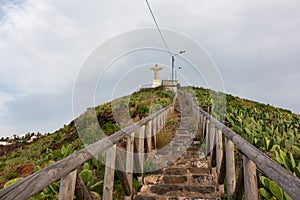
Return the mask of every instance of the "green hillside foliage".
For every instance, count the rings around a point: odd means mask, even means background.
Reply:
[[[81,149],[85,146],[98,140],[95,133],[99,133],[109,135],[132,123],[141,119],[170,104],[172,100],[172,94],[159,88],[147,89],[96,107],[90,108],[78,118],[54,133],[43,135],[38,139],[29,144],[15,145],[13,151],[0,147],[0,155],[5,155],[0,157],[0,188],[6,187],[20,180],[24,177],[44,168],[64,158],[72,153]],[[300,178],[300,116],[284,109],[277,108],[267,105],[202,88],[191,87],[183,88],[193,96],[197,103],[203,110],[207,111],[217,119],[223,122],[235,132],[243,137],[257,148],[268,155],[293,174]],[[79,168],[78,173],[95,199],[101,198],[103,184],[104,170],[105,166],[96,159],[92,159]],[[291,198],[283,192],[273,181],[268,178],[258,169],[260,199],[271,199],[288,200]],[[39,199],[57,199],[59,187],[59,180],[31,198],[32,200]],[[116,175],[114,187],[114,199],[123,199],[122,187]],[[169,139],[160,134],[162,145]],[[237,163],[241,163],[241,156],[236,152],[236,157]],[[171,131],[175,118],[168,122]],[[139,185],[134,178],[134,187],[136,191]],[[77,130],[81,130],[79,139]]]
[[[186,88],[193,96],[197,100],[198,105],[218,119],[224,119],[224,123],[230,128],[244,138],[250,143],[260,150],[265,153],[296,176],[300,178],[300,116],[288,110],[282,109],[233,96],[231,95],[226,95],[202,88],[188,87],[190,88]],[[258,171],[260,183],[260,199],[290,199],[273,181],[268,178],[266,178],[262,172]],[[226,97],[226,103],[224,100],[222,97]],[[220,112],[223,108],[226,112]]]
[[[93,133],[94,125],[93,117],[89,118],[91,115],[91,111],[95,113],[101,128],[100,131],[107,135],[114,133],[130,123],[114,118],[117,116],[126,119],[122,115],[127,109],[130,115],[131,123],[137,121],[142,118],[147,116],[165,106],[171,104],[172,100],[172,94],[159,87],[154,89],[147,89],[133,94],[93,108],[90,108],[77,119],[65,126],[54,133],[43,135],[39,139],[27,144],[23,140],[22,145],[17,145],[12,151],[0,146],[0,151],[4,151],[4,156],[0,156],[0,189],[14,183],[22,178],[27,176],[52,164],[83,148],[87,145],[82,142],[82,138],[78,137],[77,128],[81,126]],[[97,200],[102,194],[104,171],[105,166],[96,159],[92,159],[84,164],[78,171],[79,174],[90,191]],[[57,199],[59,190],[59,181],[48,187],[38,194],[30,199]],[[115,176],[115,190],[114,199],[120,199],[123,197],[120,181]],[[90,134],[93,136],[88,143],[95,142],[94,134]],[[135,190],[139,186],[136,180],[134,180]],[[87,130],[86,137],[88,138],[90,133]],[[81,124],[77,124],[79,119]],[[85,137],[84,142],[86,143]]]

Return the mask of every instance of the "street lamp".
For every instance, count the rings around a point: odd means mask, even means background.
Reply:
[[[175,54],[172,55],[172,84],[173,94],[174,92],[174,69],[175,57],[180,54],[182,54],[186,52],[185,50],[181,51],[179,53]]]
[[[175,80],[179,81],[177,79],[177,74],[178,70],[179,70],[183,67],[179,66],[177,71],[177,69],[175,69]]]

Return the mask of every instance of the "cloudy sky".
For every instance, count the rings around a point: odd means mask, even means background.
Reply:
[[[146,27],[154,27],[153,21],[144,0],[91,0],[87,1],[71,0],[0,0],[0,136],[6,136],[31,132],[51,132],[70,122],[73,117],[72,102],[73,88],[84,64],[94,50],[113,37],[125,32]],[[224,1],[192,0],[186,1],[149,0],[158,22],[162,28],[178,31],[190,37],[203,46],[217,66],[224,83],[225,91],[238,96],[289,109],[296,113],[300,113],[300,94],[299,90],[300,80],[300,1],[296,0],[250,1],[230,0]],[[127,76],[127,89],[122,90],[124,94],[134,91],[141,84],[151,81],[152,75],[148,66],[156,62],[164,65],[166,69],[161,74],[161,78],[168,78],[170,74],[165,60],[167,56],[163,51],[164,59],[156,55],[157,60],[145,59],[144,63],[137,63],[141,68],[137,68],[135,77],[144,79],[139,82],[130,81]],[[118,79],[121,75],[112,70],[106,73],[106,80]],[[183,66],[180,73],[190,74],[188,64],[176,60]],[[137,53],[134,57],[126,58],[143,60],[143,55]],[[203,80],[192,80],[190,84],[202,85]],[[105,97],[99,98],[98,102],[110,100],[109,94]],[[97,94],[101,95],[108,91],[97,88]],[[118,70],[122,67],[120,60]],[[158,37],[155,42],[160,42]]]

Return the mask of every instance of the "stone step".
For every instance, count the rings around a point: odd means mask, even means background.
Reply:
[[[204,154],[203,153],[199,151],[198,147],[194,146],[165,146],[157,151],[156,155],[166,155],[170,154],[181,155],[198,155],[198,157],[203,157]],[[192,147],[193,147],[198,150],[190,150],[193,149]]]
[[[161,155],[167,155],[171,154],[175,155],[173,154],[178,155],[183,155],[183,153],[184,153],[186,149],[183,147],[184,148],[179,147],[175,147],[169,146],[170,147],[165,147],[159,150],[156,155],[160,156]]]
[[[192,197],[200,197],[200,196],[205,198],[209,196],[210,198],[215,192],[216,194],[216,187],[214,186],[186,185],[143,185],[139,194],[140,195],[157,195],[168,196],[185,197],[183,196]]]
[[[191,146],[189,147],[188,147],[187,151],[195,151],[199,152],[199,147],[195,146]]]
[[[208,163],[206,159],[204,158],[206,157],[201,157],[199,158],[182,159],[177,160],[176,162],[176,166],[179,167],[193,167],[204,168],[208,168]]]
[[[192,174],[209,174],[209,169],[205,167],[201,168],[197,167],[185,167],[185,168],[174,166],[175,167],[171,167],[164,170],[164,174],[169,175],[184,175],[189,173]]]
[[[151,184],[168,185],[183,185],[206,186],[210,186],[215,185],[214,178],[212,175],[206,174],[189,174],[187,169],[186,173],[181,175],[177,175],[178,173],[175,176],[174,174],[168,175],[160,175],[162,174],[155,175],[151,175],[144,178],[144,184],[147,185]],[[181,173],[185,173],[182,171],[177,171],[177,172]]]
[[[170,196],[158,196],[160,197],[153,195],[155,196],[151,195],[136,195],[134,199],[137,200],[221,200],[218,195],[213,195],[216,197],[214,198],[212,197],[208,198],[204,198],[200,196],[190,197],[186,197]]]
[[[193,128],[190,128],[186,129],[178,129],[178,134],[179,136],[184,134],[189,135],[194,135],[195,134],[195,130]]]

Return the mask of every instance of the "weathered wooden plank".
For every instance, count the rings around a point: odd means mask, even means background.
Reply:
[[[262,170],[266,176],[270,178],[282,188],[291,198],[296,199],[300,196],[300,179],[296,177],[288,171],[265,154],[256,148],[239,135],[237,134],[220,122],[213,118],[211,118],[212,122],[216,125],[217,128],[221,129],[223,133],[226,137],[231,139],[236,146],[251,160],[256,164],[258,168]],[[208,113],[204,111],[199,109],[205,116],[210,117]]]
[[[217,180],[218,180],[220,176],[221,170],[222,161],[223,155],[223,146],[222,135],[222,131],[218,129],[217,133],[216,134],[216,164]],[[224,184],[221,184],[217,183],[218,192],[219,190],[222,193],[224,193]]]
[[[215,128],[214,124],[210,124],[210,148],[209,146],[210,152],[212,152],[215,144]]]
[[[226,154],[224,150],[223,152],[222,161],[221,163],[220,172],[218,176],[218,184],[223,185],[225,181],[226,175]]]
[[[167,120],[168,116],[168,112],[164,112],[166,113],[163,113],[163,127],[167,126],[166,125]]]
[[[241,164],[240,167],[238,175],[238,178],[236,182],[235,192],[234,193],[233,200],[242,200],[242,199],[244,192],[244,181],[243,164]]]
[[[161,126],[164,127],[164,123],[166,114],[166,112],[162,113],[161,114]]]
[[[206,141],[206,129],[205,131],[206,125],[206,118],[203,114],[202,123],[202,133],[203,143],[204,141],[205,139]]]
[[[211,167],[211,168],[215,168],[214,170],[216,171],[216,146],[215,144],[211,152],[211,165],[210,163]]]
[[[116,145],[114,145],[107,149],[106,154],[106,163],[104,179],[103,192],[103,199],[107,200],[111,200],[113,196],[113,190],[114,176],[116,156]]]
[[[216,175],[216,132],[217,130],[213,124],[211,124],[211,134],[210,151],[210,164],[211,172],[215,177]]]
[[[161,122],[162,114],[161,114],[157,116],[157,133],[159,133],[160,132],[162,127],[161,126]]]
[[[198,132],[200,136],[201,141],[203,141],[203,129],[202,131],[203,127],[203,124],[202,126],[203,120],[203,115],[201,114],[200,113],[199,122],[198,128],[199,126],[198,131]]]
[[[155,148],[156,150],[156,142],[157,128],[157,117],[155,117],[152,121],[152,126],[151,139],[152,143],[151,144],[154,150]]]
[[[145,129],[146,139],[146,145],[147,153],[150,153],[152,149],[152,121],[150,120],[146,125],[146,131]]]
[[[256,166],[254,162],[250,160],[245,156],[243,156],[244,175],[245,193],[246,200],[258,200],[258,192],[257,181]]]
[[[206,133],[205,132],[206,138],[206,156],[209,156],[210,151],[209,147],[210,149],[210,131],[209,133],[210,129],[209,126],[210,122],[208,118],[205,123],[206,125],[205,129]]]
[[[300,179],[294,176],[284,168],[277,163],[273,160],[250,144],[245,140],[241,137],[233,132],[228,130],[229,129],[225,128],[224,131],[229,137],[231,137],[234,142],[239,148],[250,160],[254,161],[257,166],[270,178],[274,181],[293,199],[297,199],[300,195]]]
[[[145,134],[145,125],[141,126],[141,127],[139,131],[139,136],[138,149],[138,153],[140,164],[140,169],[139,173],[140,171],[139,181],[142,181],[142,178],[141,177],[144,171],[144,164],[145,150],[144,146]]]
[[[117,149],[116,156],[116,173],[119,179],[123,189],[125,196],[130,196],[131,194],[131,190],[127,175],[126,170],[126,160],[123,159],[126,157],[122,154],[125,152],[121,152],[124,150]]]
[[[234,145],[232,141],[228,138],[225,138],[225,143],[226,161],[226,175],[227,191],[228,199],[230,199],[235,189],[235,180],[236,182],[235,175],[234,149]]]
[[[150,121],[156,116],[163,112],[167,112],[172,107],[171,105],[141,120],[135,124],[133,124],[93,144],[77,152],[72,154],[66,158],[61,160],[50,166],[37,172],[10,186],[4,189],[0,190],[0,200],[26,199],[33,195],[37,193],[49,185],[60,179],[61,177],[65,176],[72,171],[76,169],[85,162],[91,159],[95,155],[104,150],[113,144],[116,143],[129,132],[135,131],[141,126]]]
[[[74,171],[63,177],[62,177],[60,185],[59,194],[59,200],[72,200],[74,199],[75,187],[77,175],[77,170],[74,170]]]
[[[131,199],[132,195],[132,191],[133,173],[133,162],[134,154],[133,156],[134,150],[134,132],[127,137],[127,144],[126,161],[126,173],[129,186],[130,190],[130,194],[125,194],[125,199]]]
[[[92,200],[91,196],[90,196],[89,192],[84,183],[79,175],[77,175],[75,189],[75,196],[76,196],[78,200]]]
[[[0,199],[5,200],[26,199],[42,190],[44,188],[66,175],[77,168],[82,164],[88,160],[92,158],[91,152],[99,151],[100,152],[112,144],[106,140],[102,140],[88,147],[71,155],[66,158],[57,162],[54,164],[31,175],[11,186],[1,190],[0,193]],[[122,138],[122,134],[118,134],[113,137],[116,139]]]
[[[141,162],[139,156],[138,148],[139,148],[137,140],[138,142],[139,138],[137,137],[138,138],[134,140],[134,173],[137,173],[138,177],[143,175],[141,173],[142,169]]]

